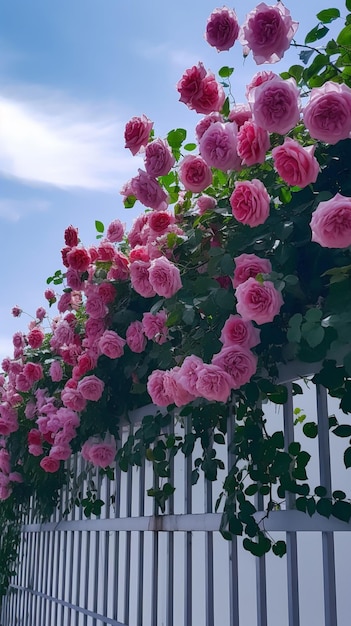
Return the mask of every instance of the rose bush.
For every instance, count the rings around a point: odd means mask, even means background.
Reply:
[[[134,222],[127,234],[119,218],[107,226],[96,220],[97,243],[87,247],[79,240],[78,229],[71,225],[64,231],[63,268],[50,277],[43,296],[48,307],[58,307],[52,319],[41,305],[26,332],[14,334],[14,354],[3,360],[0,382],[0,497],[4,507],[26,502],[31,494],[44,515],[55,504],[59,488],[68,480],[63,462],[77,452],[109,476],[116,461],[124,471],[131,464],[141,464],[143,456],[150,459],[158,443],[165,451],[162,479],[168,477],[171,455],[189,453],[184,433],[166,443],[156,422],[145,440],[142,428],[121,447],[118,424],[130,410],[151,403],[166,408],[170,420],[176,406],[181,420],[191,414],[193,439],[203,447],[200,463],[208,479],[215,480],[219,464],[214,445],[209,459],[206,443],[209,434],[215,444],[226,431],[226,419],[233,419],[235,436],[231,447],[236,460],[224,485],[225,502],[222,532],[242,534],[249,524],[250,536],[258,540],[245,545],[256,554],[270,549],[271,539],[262,543],[262,532],[251,513],[245,517],[243,510],[254,506],[249,497],[264,486],[274,508],[273,486],[282,500],[289,491],[306,499],[310,487],[299,471],[303,458],[284,449],[282,434],[267,432],[261,404],[268,399],[284,405],[288,396],[285,387],[277,383],[280,365],[290,360],[323,361],[332,349],[350,343],[351,323],[351,187],[349,22],[337,39],[322,50],[311,47],[300,53],[302,63],[279,75],[269,71],[258,72],[247,85],[247,103],[234,104],[225,93],[233,68],[222,67],[218,81],[201,63],[185,71],[177,86],[181,102],[202,116],[193,132],[197,143],[187,143],[187,131],[176,127],[164,138],[154,137],[154,123],[144,115],[132,118],[125,127],[125,146],[134,155],[142,150],[145,167],[120,190],[127,208],[139,201],[146,209]],[[250,47],[257,63],[274,62],[283,56],[298,28],[281,1],[275,6],[259,5],[247,18],[239,36],[246,53]],[[341,368],[328,359],[316,379],[340,399],[343,412],[350,413],[351,349]],[[228,50],[238,37],[235,12],[223,7],[210,15],[205,38],[219,50]],[[307,35],[307,45],[320,38],[318,28]],[[351,466],[351,447],[345,449],[345,467]],[[336,16],[327,12],[319,14],[327,23]],[[351,519],[351,505],[344,499],[346,515]],[[19,305],[11,311],[16,318],[22,314]],[[337,516],[338,509],[330,497],[331,511]],[[165,496],[157,503],[164,509]]]

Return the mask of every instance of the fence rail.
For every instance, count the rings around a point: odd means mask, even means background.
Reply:
[[[190,457],[173,459],[172,473],[176,491],[168,500],[166,513],[160,515],[152,499],[145,495],[146,489],[155,485],[152,468],[145,464],[140,468],[130,468],[125,474],[116,468],[114,481],[110,482],[89,471],[82,488],[93,487],[106,504],[100,516],[84,519],[82,508],[72,508],[63,516],[69,504],[67,489],[62,492],[59,506],[50,522],[39,524],[30,514],[23,521],[18,572],[14,577],[2,606],[1,626],[95,626],[108,624],[116,626],[249,626],[303,626],[317,623],[321,626],[345,626],[349,624],[347,575],[351,545],[351,525],[334,518],[328,519],[317,514],[311,517],[296,510],[293,494],[286,500],[286,509],[265,514],[263,497],[256,500],[257,520],[268,533],[287,541],[287,557],[281,560],[271,555],[256,559],[242,549],[240,537],[227,542],[218,533],[221,515],[213,510],[221,487],[201,478],[194,487],[189,486],[195,451]],[[318,465],[314,469],[317,484],[322,484],[331,492],[336,474],[340,486],[340,468],[333,469],[333,448],[330,453],[327,392],[324,388],[316,387],[316,399],[306,398],[318,422]],[[274,420],[281,422],[287,447],[294,439],[294,408],[291,384],[287,382],[289,398],[282,413],[274,416]],[[130,423],[123,428],[122,443],[137,429],[143,416],[151,413],[149,408],[131,414]],[[82,459],[74,459],[69,469],[78,474],[83,468]],[[231,453],[222,446],[222,458],[227,468],[233,461]],[[228,423],[228,435],[230,439],[232,424]],[[181,427],[186,429],[191,426],[186,422]]]

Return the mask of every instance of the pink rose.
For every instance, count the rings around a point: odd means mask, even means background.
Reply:
[[[51,363],[49,373],[51,378],[53,382],[59,382],[62,380],[63,376],[63,372],[62,367],[60,362],[56,360],[55,360]]]
[[[21,310],[17,305],[13,307],[11,312],[14,318],[15,317],[19,317],[22,313],[22,308]]]
[[[156,291],[151,284],[149,278],[149,270],[151,263],[148,261],[136,260],[131,264],[130,269],[130,274],[131,284],[134,290],[139,294],[145,298],[152,297],[156,295]]]
[[[313,138],[331,144],[335,144],[340,140],[348,138],[351,132],[351,89],[346,85],[328,81],[321,87],[312,89],[309,101],[303,112],[303,119],[306,127]]]
[[[153,403],[158,406],[167,406],[173,403],[172,397],[166,391],[164,383],[166,372],[161,370],[156,369],[149,375],[147,385],[147,390],[150,396]]]
[[[95,466],[105,468],[109,466],[114,462],[117,450],[116,442],[114,437],[110,433],[106,433],[104,440],[96,436],[88,439],[84,444],[82,448],[82,456],[88,461],[95,465]]]
[[[87,270],[91,262],[91,258],[89,252],[84,248],[75,246],[68,252],[66,257],[67,259],[68,266],[83,273]]]
[[[166,211],[158,211],[149,213],[148,218],[148,222],[150,229],[154,234],[158,236],[163,234],[167,232],[170,225],[174,223],[174,218],[172,214]]]
[[[36,311],[36,318],[41,322],[42,322],[46,315],[46,311],[43,307],[39,307]]]
[[[276,75],[270,80],[264,82],[250,93],[250,106],[252,107],[253,117],[256,124],[267,131],[282,134],[286,134],[296,125],[300,118],[300,95],[295,80],[291,78],[284,80],[280,77]]]
[[[154,339],[156,343],[160,344],[160,345],[166,342],[168,338],[168,329],[166,325],[167,317],[166,311],[162,310],[155,314],[147,312],[143,314],[142,327],[143,331],[148,339]]]
[[[236,182],[234,190],[230,197],[230,202],[232,209],[233,216],[241,223],[254,227],[264,223],[269,216],[270,200],[267,190],[261,181],[257,179],[253,179],[249,181],[242,181]]]
[[[200,215],[203,215],[206,211],[213,210],[216,206],[217,204],[215,198],[208,196],[204,194],[198,198],[196,203]]]
[[[66,385],[65,389],[61,393],[61,399],[65,407],[72,409],[73,411],[82,412],[86,407],[86,399],[82,395],[78,389],[70,387]]]
[[[251,277],[245,282],[239,285],[236,290],[237,306],[237,310],[244,320],[250,320],[254,321],[258,324],[264,324],[273,321],[274,317],[278,314],[283,303],[283,299],[281,293],[275,289],[274,284],[270,281],[265,281],[261,283]]]
[[[219,112],[215,112],[206,116],[200,120],[197,124],[195,128],[195,132],[198,143],[207,129],[213,124],[217,122],[224,122],[223,116]]]
[[[164,382],[164,386],[166,393],[172,399],[172,403],[176,404],[176,406],[181,407],[195,399],[195,396],[190,393],[184,388],[180,382],[179,377],[180,367],[175,367],[165,373]]]
[[[267,259],[263,259],[253,254],[244,253],[235,258],[234,257],[235,267],[233,285],[235,289],[238,285],[244,282],[251,277],[255,278],[259,274],[270,274],[272,270],[271,262]]]
[[[167,208],[168,200],[168,196],[156,179],[143,170],[139,169],[139,175],[133,178],[131,182],[133,193],[138,200],[145,206],[157,210],[163,210]]]
[[[94,401],[98,401],[101,397],[104,389],[104,383],[101,379],[94,375],[89,375],[91,376],[86,376],[79,381],[77,388],[78,390],[86,400]]]
[[[248,100],[252,100],[252,95],[255,88],[263,84],[263,83],[273,79],[277,76],[274,72],[270,71],[263,70],[256,73],[252,78],[250,82],[246,87],[245,95]]]
[[[106,330],[103,334],[99,340],[99,345],[100,353],[112,359],[120,358],[123,354],[126,341],[115,332],[111,330]]]
[[[60,461],[57,459],[53,458],[49,456],[45,456],[40,462],[40,465],[43,470],[48,473],[54,473],[58,471],[60,467]]]
[[[142,353],[145,349],[147,342],[143,329],[143,324],[138,320],[131,323],[127,329],[126,334],[126,342],[131,351],[137,353]]]
[[[246,121],[241,127],[237,136],[237,152],[242,161],[247,167],[256,164],[261,164],[265,162],[266,153],[269,149],[270,145],[270,140],[268,132],[261,128],[251,121]]]
[[[98,289],[98,294],[102,301],[106,304],[113,302],[116,296],[116,288],[112,283],[108,282],[104,282],[99,284]]]
[[[45,290],[44,295],[45,299],[53,303],[55,300],[56,302],[56,295],[54,291],[54,290],[48,288],[48,289]]]
[[[226,402],[229,397],[231,389],[231,381],[230,377],[222,368],[217,366],[214,364],[204,364],[197,370],[197,378],[196,389],[198,396],[202,397],[210,401]]]
[[[145,163],[145,168],[147,173],[155,178],[167,175],[175,163],[175,159],[169,146],[167,141],[159,138],[149,143],[146,148],[144,157]]]
[[[42,379],[43,377],[43,368],[41,364],[37,363],[28,362],[24,365],[23,372],[23,373],[26,377],[32,384]]]
[[[61,460],[65,461],[66,460],[71,456],[72,452],[72,451],[71,447],[67,444],[61,444],[55,443],[51,449],[50,448],[49,456],[51,459],[61,461]]]
[[[248,54],[251,49],[257,64],[268,63],[274,63],[278,61],[283,57],[285,52],[289,47],[298,27],[298,23],[292,20],[288,9],[284,6],[282,2],[278,2],[275,6],[268,6],[264,3],[260,3],[257,7],[246,16],[246,20],[240,30],[239,39],[244,46],[244,54]]]
[[[310,226],[312,231],[312,240],[327,248],[346,248],[351,246],[351,198],[338,193],[331,199],[320,203],[312,215]]]
[[[212,184],[212,173],[206,161],[200,156],[188,155],[181,162],[179,170],[179,178],[186,190],[188,190],[197,193],[203,191]]]
[[[78,245],[79,241],[78,234],[78,229],[72,225],[70,225],[65,229],[64,233],[64,237],[65,245],[70,247],[74,247]]]
[[[237,126],[231,122],[227,123],[216,122],[209,127],[202,136],[199,143],[199,147],[201,155],[206,162],[210,167],[214,167],[223,171],[234,170],[240,170],[241,162],[237,152]]]
[[[86,305],[86,312],[90,318],[97,319],[103,318],[108,314],[108,309],[105,303],[101,297],[97,294],[87,298]]]
[[[238,315],[230,315],[226,321],[222,329],[220,340],[224,345],[226,347],[230,345],[239,345],[249,349],[254,347],[260,343],[260,330],[253,326],[252,321],[244,320]]]
[[[225,371],[230,376],[231,382],[231,388],[238,389],[249,381],[256,371],[257,367],[257,357],[248,349],[243,346],[238,346],[232,345],[230,346],[224,346],[220,352],[213,357],[212,363]]]
[[[238,37],[239,31],[239,27],[236,14],[233,10],[226,7],[222,7],[214,10],[208,18],[206,27],[205,38],[208,43],[219,51],[225,51],[230,49],[234,44]]]
[[[206,115],[214,112],[218,112],[222,109],[225,99],[225,94],[223,88],[216,80],[214,76],[211,72],[207,72],[200,61],[198,65],[186,70],[179,82],[177,84],[177,89],[180,94],[180,101],[186,104],[189,108],[194,110],[198,113]]]
[[[191,394],[195,396],[197,395],[196,386],[199,370],[203,367],[203,362],[201,358],[194,355],[190,355],[185,358],[182,364],[178,373],[178,380],[181,385],[185,389]]]
[[[236,104],[229,114],[229,121],[235,123],[239,129],[246,121],[252,120],[252,113],[251,108],[249,104]]]
[[[124,137],[125,139],[125,148],[129,148],[133,155],[133,156],[137,154],[141,147],[145,146],[148,143],[153,124],[144,114],[140,117],[132,117],[127,123],[125,127]]]
[[[44,340],[45,336],[44,332],[38,327],[34,327],[28,334],[27,339],[29,344],[31,348],[35,349],[40,348]]]
[[[118,242],[122,241],[124,234],[124,227],[120,220],[116,219],[110,223],[107,230],[106,236],[109,242],[115,243]]]
[[[314,156],[315,146],[304,147],[290,137],[286,137],[283,145],[277,147],[272,150],[272,154],[274,162],[274,166],[279,175],[287,184],[303,188],[310,184],[315,182],[318,176],[319,170],[319,165],[317,160]]]
[[[153,260],[150,265],[149,272],[149,280],[151,285],[157,294],[166,298],[171,298],[182,286],[179,269],[171,262],[167,258],[162,256]]]

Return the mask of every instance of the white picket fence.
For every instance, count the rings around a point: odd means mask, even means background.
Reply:
[[[62,492],[60,506],[49,523],[38,524],[29,516],[23,524],[17,575],[13,579],[2,608],[1,626],[254,626],[349,626],[349,568],[351,546],[351,525],[333,518],[309,516],[294,509],[294,497],[287,498],[286,510],[273,511],[262,522],[266,531],[275,538],[286,538],[288,555],[281,560],[271,554],[258,559],[243,550],[240,536],[227,543],[218,532],[221,514],[214,512],[214,504],[222,485],[201,479],[191,488],[190,479],[195,452],[186,459],[181,453],[175,457],[172,471],[176,492],[168,501],[166,513],[160,515],[146,490],[153,486],[153,473],[148,464],[122,472],[117,467],[113,483],[89,474],[84,485],[85,489],[94,482],[97,495],[107,503],[99,517],[84,518],[82,508],[75,507],[66,515],[68,492]],[[350,481],[341,466],[331,464],[328,422],[328,400],[325,388],[317,387],[314,404],[308,396],[298,396],[299,405],[308,404],[309,417],[318,421],[318,439],[306,442],[317,451],[318,466],[312,468],[316,485],[321,484],[329,490],[342,487]],[[281,413],[273,411],[274,430],[284,429],[286,446],[294,439],[294,409],[290,382],[288,382],[289,400]],[[135,432],[143,416],[150,413],[149,406],[130,415],[130,424],[123,428],[122,444],[131,432]],[[232,459],[225,446],[221,446],[226,467],[230,466]],[[82,461],[75,459],[70,470],[80,473]],[[263,497],[255,498],[258,511],[264,507]],[[231,423],[228,434],[231,438]]]

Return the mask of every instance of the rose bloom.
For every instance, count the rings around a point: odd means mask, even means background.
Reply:
[[[36,318],[41,322],[42,322],[46,315],[46,311],[43,307],[39,307],[36,311]]]
[[[205,36],[206,41],[213,47],[214,47],[219,51],[227,51],[233,46],[238,37],[239,31],[239,27],[236,14],[233,10],[226,7],[214,9],[207,21]]]
[[[270,147],[270,140],[268,132],[261,128],[251,121],[246,121],[241,127],[237,136],[237,152],[243,163],[248,166],[264,163],[266,154]]]
[[[158,406],[167,406],[173,403],[173,399],[166,390],[164,383],[166,373],[165,371],[156,369],[149,375],[147,383],[147,390],[150,396],[153,403]]]
[[[179,382],[182,386],[185,389],[191,394],[195,396],[197,395],[196,386],[198,375],[198,371],[203,367],[203,362],[201,358],[194,355],[190,355],[185,358],[181,366],[177,377]]]
[[[94,466],[105,468],[113,464],[115,460],[117,450],[115,438],[108,432],[103,439],[93,437],[89,449],[89,460]]]
[[[79,291],[83,289],[84,285],[84,281],[81,280],[82,274],[80,271],[70,268],[69,267],[66,273],[66,282],[68,287],[74,290],[75,290]]]
[[[49,456],[47,456],[40,460],[40,465],[43,470],[48,473],[54,473],[58,471],[60,467],[60,461]]]
[[[176,266],[165,257],[160,257],[153,260],[150,265],[149,272],[149,280],[151,285],[157,294],[166,298],[171,298],[182,286],[179,268]]]
[[[179,178],[186,190],[197,193],[203,191],[212,184],[212,173],[206,161],[200,156],[188,155],[181,162],[179,170]]]
[[[277,147],[272,150],[272,154],[274,162],[274,166],[279,175],[288,184],[294,186],[305,187],[310,184],[316,182],[319,171],[319,164],[317,160],[314,156],[315,146],[304,147],[290,137],[286,137],[283,145]]]
[[[139,175],[133,178],[131,182],[133,193],[136,197],[144,206],[157,210],[162,210],[167,208],[168,200],[168,196],[156,179],[143,170],[139,169]]]
[[[17,305],[13,307],[11,312],[12,312],[13,317],[19,317],[21,315],[22,311]]]
[[[67,444],[63,444],[55,443],[50,450],[49,455],[51,459],[66,461],[71,455],[72,451],[71,447]]]
[[[198,65],[186,70],[182,77],[177,84],[177,89],[180,94],[180,101],[186,104],[189,109],[193,109],[198,113],[206,115],[215,112],[221,111],[225,100],[225,94],[223,88],[216,80],[214,76],[211,72],[207,72],[202,63],[200,61]]]
[[[253,326],[251,321],[244,320],[238,315],[230,315],[226,321],[222,329],[220,340],[224,345],[226,347],[230,345],[239,345],[249,349],[254,347],[260,343],[260,330]]]
[[[231,389],[231,380],[229,375],[222,368],[217,366],[214,364],[204,364],[197,370],[197,376],[196,389],[197,395],[211,401],[226,402],[229,397]]]
[[[247,121],[252,120],[252,113],[251,108],[249,104],[236,104],[229,114],[229,121],[236,124],[239,130],[242,125]]]
[[[321,246],[329,248],[346,248],[351,246],[351,198],[338,193],[331,199],[320,203],[312,215],[310,226],[312,231],[312,241],[319,243]]]
[[[116,288],[112,283],[108,282],[104,282],[99,284],[98,289],[98,294],[105,304],[107,304],[113,302],[116,296]]]
[[[335,144],[340,140],[348,138],[351,132],[351,89],[346,85],[328,81],[321,87],[312,89],[309,101],[303,112],[303,119],[306,127],[313,138],[331,144]]]
[[[12,339],[13,346],[16,348],[23,348],[25,345],[25,341],[24,336],[22,332],[18,331],[19,332],[15,332]]]
[[[35,349],[39,348],[42,344],[44,340],[45,336],[44,332],[38,327],[35,327],[29,332],[27,336],[28,344],[29,344],[31,348]]]
[[[51,363],[50,367],[49,374],[53,382],[59,382],[62,380],[63,376],[63,372],[61,364],[59,361],[56,360]]]
[[[129,244],[133,248],[138,245],[145,245],[145,240],[143,234],[143,230],[147,223],[147,214],[143,213],[133,221],[132,226],[127,236]]]
[[[78,382],[77,390],[78,390],[86,400],[97,401],[101,398],[104,388],[104,382],[99,378],[94,375],[89,375],[91,376],[86,376]]]
[[[202,215],[207,211],[212,210],[216,207],[217,204],[215,198],[212,197],[205,194],[198,198],[196,203],[198,210],[199,214]]]
[[[65,389],[61,393],[61,399],[63,403],[66,407],[78,412],[83,411],[86,407],[86,400],[78,390],[74,388],[69,387],[66,385]]]
[[[176,404],[176,406],[181,407],[195,399],[195,396],[189,393],[180,383],[179,378],[180,367],[175,367],[165,373],[164,382],[164,387],[166,392],[172,399],[172,403]]]
[[[156,343],[160,344],[160,345],[166,342],[168,338],[168,329],[166,325],[167,317],[166,311],[162,310],[155,314],[147,312],[143,314],[142,325],[143,332],[144,332],[146,337],[151,340],[154,339]]]
[[[71,225],[65,229],[64,233],[64,237],[65,245],[72,248],[77,246],[79,242],[78,235],[78,229]]]
[[[56,301],[56,295],[54,291],[54,290],[48,288],[48,289],[45,290],[44,295],[45,299],[49,301]]]
[[[231,379],[231,388],[238,389],[249,381],[256,371],[257,367],[257,357],[248,349],[243,346],[238,346],[233,345],[229,346],[224,346],[220,352],[213,357],[212,363],[227,372]]]
[[[234,190],[230,197],[230,202],[232,209],[233,216],[241,223],[254,227],[264,223],[268,217],[270,205],[270,199],[267,191],[263,183],[257,179],[253,179],[249,181],[242,181],[236,182]]]
[[[275,289],[274,284],[270,281],[259,282],[253,278],[249,278],[247,281],[239,285],[236,290],[237,306],[237,310],[244,320],[250,320],[254,321],[258,324],[265,324],[273,321],[274,317],[278,314],[283,303],[283,299],[281,293]]]
[[[174,223],[174,218],[172,214],[166,211],[158,211],[149,213],[148,218],[148,223],[152,232],[158,235],[161,235],[167,232],[169,226]]]
[[[124,234],[124,227],[120,220],[116,219],[110,223],[107,230],[106,237],[108,241],[114,243],[122,241]]]
[[[198,143],[201,138],[208,128],[213,124],[217,122],[224,122],[223,116],[219,112],[215,112],[206,116],[200,120],[197,124],[195,128],[195,132]]]
[[[237,152],[237,128],[235,124],[231,123],[226,123],[216,122],[209,127],[202,136],[199,143],[199,147],[201,155],[206,162],[210,167],[214,167],[223,171],[234,170],[240,170],[241,162]]]
[[[106,330],[101,337],[99,341],[99,345],[100,353],[112,359],[120,358],[123,354],[126,341],[121,337],[114,331],[110,330]]]
[[[131,351],[137,353],[142,353],[145,349],[147,342],[143,329],[143,325],[140,321],[136,320],[129,325],[126,332],[126,342]]]
[[[68,252],[66,257],[67,259],[68,266],[83,273],[87,270],[91,262],[91,258],[89,252],[84,248],[75,246]]]
[[[23,369],[23,373],[30,382],[33,383],[39,381],[42,377],[43,379],[43,368],[41,364],[37,363],[28,362],[24,365]]]
[[[146,146],[149,140],[151,129],[152,131],[153,123],[144,114],[140,117],[132,117],[127,123],[125,127],[124,137],[125,139],[125,148],[129,148],[133,155],[133,156],[137,154],[141,147]]]
[[[255,88],[270,80],[274,79],[278,75],[271,71],[262,70],[256,73],[252,78],[249,84],[247,84],[245,93],[247,100],[251,100],[253,96],[252,95]]]
[[[87,298],[86,305],[86,312],[89,316],[91,318],[97,319],[104,318],[108,312],[108,308],[102,298],[97,294]]]
[[[272,270],[271,262],[267,259],[263,259],[253,254],[244,253],[235,258],[234,257],[235,267],[233,281],[233,287],[236,288],[240,284],[244,282],[251,277],[255,278],[259,274],[270,274]]]
[[[263,83],[252,91],[250,95],[250,106],[252,107],[253,117],[256,124],[267,131],[282,134],[286,134],[296,125],[300,118],[300,95],[295,80],[291,78],[284,80],[277,75],[273,78]]]
[[[240,30],[239,39],[244,46],[244,54],[247,55],[251,49],[252,51],[256,64],[268,63],[274,63],[280,60],[288,49],[298,27],[298,23],[292,20],[289,10],[284,6],[282,2],[278,2],[275,6],[268,6],[264,3],[260,3],[257,7],[246,16],[246,20]]]
[[[151,265],[151,262],[139,261],[137,260],[132,263],[130,267],[130,274],[131,284],[134,290],[139,294],[145,298],[152,297],[156,295],[156,291],[151,284],[149,278],[149,269]]]
[[[174,157],[167,141],[159,138],[157,138],[151,142],[146,146],[144,159],[146,172],[151,176],[156,177],[167,175],[175,163],[175,157]]]

